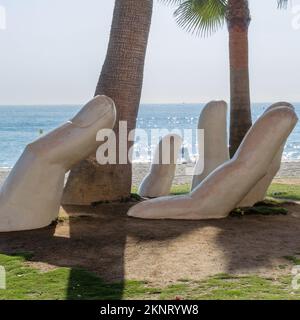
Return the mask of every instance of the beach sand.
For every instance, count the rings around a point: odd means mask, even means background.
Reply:
[[[289,183],[300,183],[300,161],[296,162],[283,162],[280,170],[275,179],[276,182]],[[186,184],[190,184],[192,179],[194,164],[179,164],[177,166],[176,175],[173,184],[175,185]],[[133,185],[138,186],[144,177],[145,177],[149,170],[150,164],[148,163],[133,163]],[[0,169],[0,183],[1,185],[9,173],[9,169]]]

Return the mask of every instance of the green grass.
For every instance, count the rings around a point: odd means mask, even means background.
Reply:
[[[286,215],[288,214],[288,210],[278,205],[274,206],[275,205],[269,206],[271,205],[264,205],[264,203],[259,204],[253,207],[245,208],[238,208],[234,210],[231,212],[231,216],[235,216],[254,215]]]
[[[68,268],[62,267],[47,272],[43,272],[37,269],[30,267],[25,264],[25,260],[30,260],[31,256],[28,254],[20,254],[11,256],[0,254],[0,265],[5,267],[6,272],[7,284],[6,290],[0,290],[0,299],[26,299],[24,300],[36,299],[40,300],[49,299],[53,300],[60,299],[70,299],[74,300],[79,299],[121,299],[124,290],[124,295],[132,297],[136,296],[146,296],[150,290],[141,282],[133,281],[129,281],[125,283],[117,283],[109,284],[105,283],[94,274],[85,270],[78,268]]]
[[[267,199],[251,208],[236,209],[232,212],[231,216],[240,216],[252,214],[267,215],[286,215],[289,211],[281,206],[285,202],[284,199],[295,200],[300,200],[300,185],[295,185],[277,184],[273,183],[270,187],[267,194]],[[176,185],[172,187],[171,192],[174,195],[182,195],[187,194],[190,190],[190,184],[183,184],[181,185]],[[133,195],[136,195],[137,188],[133,186],[132,191]]]
[[[279,200],[281,199],[300,200],[300,185],[273,184],[269,188],[267,196],[272,198],[270,198],[256,206],[252,208],[242,209],[244,210],[237,209],[231,214],[234,216],[240,216],[248,214],[271,215],[281,214],[284,215],[288,213],[287,209],[280,206],[284,202]],[[188,193],[190,189],[190,185],[186,184],[181,185],[173,186],[171,192],[175,195],[180,195]]]
[[[94,274],[82,269],[60,268],[51,271],[45,272],[40,271],[25,264],[25,261],[31,258],[31,254],[19,254],[17,255],[0,255],[0,265],[4,266],[7,272],[7,290],[0,290],[0,299],[74,299],[140,299],[256,299],[300,299],[300,291],[294,292],[291,287],[291,277],[286,276],[275,279],[264,278],[254,275],[241,277],[224,274],[220,274],[203,281],[197,281],[186,279],[178,280],[177,283],[164,287],[151,287],[148,283],[139,281],[127,281],[123,283],[106,284]],[[299,262],[289,258],[288,260],[294,262]]]
[[[273,183],[270,187],[268,191],[268,196],[270,196],[274,198],[281,199],[300,200],[300,185],[293,185],[279,184]]]
[[[190,190],[190,185],[188,184],[183,184],[181,185],[174,185],[171,190],[172,194],[177,195],[188,193]],[[135,194],[139,191],[138,190],[137,186],[133,186],[131,192],[133,193],[131,194]]]
[[[298,257],[294,256],[285,256],[284,258],[289,261],[293,263],[295,265],[300,265],[300,258],[297,256]]]
[[[207,299],[222,300],[231,299],[233,300],[244,299],[248,300],[257,299],[269,300],[274,299],[283,299],[287,300],[300,298],[300,292],[294,292],[291,288],[291,277],[282,277],[276,280],[260,277],[255,275],[245,276],[235,276],[224,274],[220,274],[203,281],[191,281],[173,285],[165,288],[161,294],[161,299],[168,299],[173,297],[176,295],[185,299],[205,300]]]
[[[190,192],[190,185],[188,184],[185,184],[181,185],[176,185],[172,186],[171,193],[175,195],[185,194],[186,193]]]
[[[268,191],[268,196],[276,199],[285,199],[296,200],[300,200],[300,185],[292,185],[273,183],[270,187]],[[183,184],[181,185],[177,185],[172,187],[172,191],[171,189],[172,194],[179,195],[188,193],[190,190],[190,185],[188,184]],[[137,188],[133,186],[132,192],[135,193],[137,192]]]
[[[253,299],[300,299],[300,291],[294,292],[291,287],[291,276],[280,277],[275,280],[261,277],[254,275],[240,277],[222,274],[210,278],[204,281],[195,281],[187,279],[178,280],[178,283],[165,287],[152,287],[147,282],[128,280],[122,282],[109,284],[104,282],[96,275],[83,269],[62,267],[47,272],[43,272],[29,266],[24,262],[31,259],[31,254],[26,253],[13,255],[0,255],[0,266],[5,266],[7,279],[7,290],[0,290],[0,299],[73,299],[153,299]],[[277,199],[285,199],[300,200],[300,186],[294,185],[272,184],[267,195]],[[279,206],[281,202],[277,200],[256,207],[253,213],[266,214],[286,214]],[[189,185],[179,185],[172,188],[172,194],[184,194],[189,192]],[[293,264],[300,265],[300,258],[293,256],[285,256],[286,260]],[[133,187],[133,193],[138,191]]]

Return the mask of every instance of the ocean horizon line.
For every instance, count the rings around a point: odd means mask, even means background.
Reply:
[[[3,107],[55,107],[59,106],[66,107],[78,107],[83,105],[87,102],[82,102],[84,103],[53,103],[49,104],[45,103],[23,104],[0,104],[0,108]],[[154,103],[148,102],[144,102],[140,103],[140,106],[156,106],[154,105],[160,106],[162,105],[166,106],[171,105],[169,106],[176,105],[204,105],[213,100],[209,100],[205,102],[152,102]],[[270,104],[277,102],[274,100],[273,102],[269,101],[261,101],[251,102],[251,105],[255,105]],[[288,102],[292,104],[300,104],[300,101],[290,101],[286,100],[284,101]],[[223,100],[228,103],[228,106],[230,104],[227,100]],[[223,99],[214,99],[218,101]],[[280,100],[283,102],[284,100]]]

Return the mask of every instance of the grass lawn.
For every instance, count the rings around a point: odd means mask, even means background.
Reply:
[[[299,200],[300,202],[300,185],[292,185],[276,183],[273,183],[270,187],[268,191],[268,196],[277,199],[282,199]],[[188,193],[190,189],[190,187],[187,183],[182,185],[178,185],[173,187],[172,189],[172,193],[178,195]]]
[[[286,264],[277,267],[286,270],[285,275],[275,278],[265,278],[254,274],[246,276],[236,276],[225,274],[219,274],[204,280],[198,281],[187,279],[178,279],[174,284],[163,287],[153,287],[148,282],[129,280],[124,282],[109,284],[102,281],[97,275],[82,269],[62,267],[46,271],[42,271],[35,268],[30,264],[31,254],[27,253],[12,255],[0,254],[0,265],[6,268],[7,290],[0,289],[0,299],[120,299],[120,296],[124,299],[245,299],[300,299],[300,290],[294,291],[291,285],[292,275],[289,275],[292,265],[300,265],[299,256],[285,256]],[[267,195],[277,198],[300,200],[300,186],[279,184],[272,184]],[[189,189],[189,185],[182,185],[173,187],[172,193],[177,194],[187,193]]]
[[[283,198],[292,200],[296,200],[300,201],[300,185],[290,185],[274,183],[274,184],[271,185],[268,191],[268,196],[279,199]]]
[[[5,267],[7,274],[7,290],[0,290],[0,299],[36,299],[40,300],[47,299],[95,299],[99,300],[104,299],[119,299],[121,289],[123,293],[123,299],[226,299],[300,299],[300,290],[293,291],[291,285],[291,277],[287,276],[275,279],[259,277],[254,275],[241,277],[224,274],[220,274],[203,281],[192,281],[188,279],[182,279],[172,285],[161,288],[149,286],[147,283],[138,281],[127,281],[124,283],[107,284],[102,281],[96,275],[81,269],[60,268],[45,272],[40,271],[26,265],[26,260],[30,258],[30,254],[20,254],[11,256],[5,255],[0,255],[0,265]],[[288,256],[286,260],[296,262],[297,258]],[[72,281],[70,281],[70,273],[72,273]]]

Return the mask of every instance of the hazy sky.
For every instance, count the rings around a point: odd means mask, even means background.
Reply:
[[[0,104],[31,104],[82,103],[89,99],[93,94],[106,52],[114,0],[0,0],[0,6],[5,7],[7,28],[0,31]],[[155,6],[146,63],[142,102],[205,102],[211,99],[228,99],[229,91],[228,46],[228,38],[226,26],[214,36],[204,39],[190,35],[177,26],[172,15],[174,9],[160,4],[158,0],[154,0]],[[250,31],[250,67],[252,102],[284,100],[300,102],[300,0],[293,0],[294,10],[298,12],[293,14],[291,5],[287,11],[276,10],[276,0],[250,0],[252,16]]]

